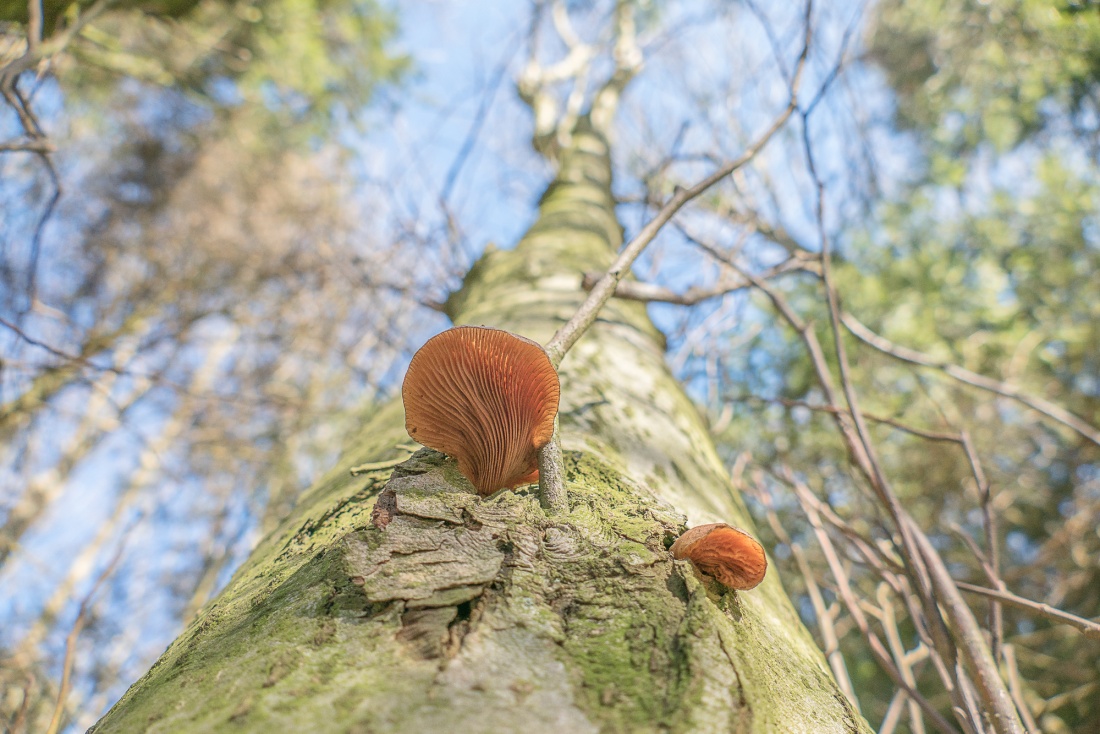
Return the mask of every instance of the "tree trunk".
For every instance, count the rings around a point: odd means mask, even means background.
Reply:
[[[566,459],[570,513],[551,517],[540,508],[535,486],[479,498],[449,458],[425,448],[408,457],[400,399],[373,414],[340,465],[304,494],[290,518],[262,541],[231,582],[92,731],[542,732],[653,731],[849,732],[870,730],[837,687],[817,647],[788,600],[774,569],[755,591],[734,593],[699,578],[687,562],[673,561],[666,548],[687,526],[719,521],[751,529],[750,517],[732,488],[699,414],[664,364],[662,336],[637,302],[611,302],[562,364],[561,426]],[[455,323],[496,325],[545,343],[580,303],[582,273],[607,268],[622,239],[611,196],[608,148],[600,134],[582,130],[561,155],[560,172],[541,202],[538,220],[513,251],[488,250],[447,304]],[[364,462],[374,464],[356,477],[348,469]]]

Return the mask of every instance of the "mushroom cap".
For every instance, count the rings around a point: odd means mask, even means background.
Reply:
[[[535,342],[503,330],[486,327],[459,326],[431,338],[414,356],[403,383],[402,394],[408,434],[417,442],[456,458],[459,468],[482,496],[537,479],[537,453],[552,437],[560,394],[559,377],[542,347]]]
[[[715,523],[698,526],[687,531],[674,542],[670,549],[675,559],[689,559],[700,571],[713,577],[730,589],[745,590],[755,588],[763,579],[767,569],[767,559],[762,545],[747,533],[724,523]]]

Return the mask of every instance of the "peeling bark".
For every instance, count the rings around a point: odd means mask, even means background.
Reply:
[[[425,448],[395,468],[350,477],[348,467],[399,457],[405,436],[399,399],[369,418],[341,464],[303,496],[292,515],[263,541],[230,583],[92,731],[545,732],[864,732],[869,727],[842,695],[817,647],[788,600],[774,571],[753,592],[735,593],[699,577],[687,562],[673,560],[666,548],[687,526],[716,521],[752,528],[696,409],[665,367],[661,336],[638,303],[614,301],[563,361],[561,425],[570,510],[564,515],[546,514],[532,485],[479,498],[450,458]],[[606,268],[622,238],[611,195],[608,149],[599,135],[579,129],[561,159],[561,171],[540,204],[540,218],[513,251],[488,250],[447,304],[454,322],[506,328],[545,343],[583,299],[582,275]]]

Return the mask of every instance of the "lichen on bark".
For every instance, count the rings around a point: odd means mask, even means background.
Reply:
[[[837,688],[819,650],[795,613],[774,571],[753,592],[728,592],[669,555],[667,547],[689,525],[719,521],[751,529],[751,519],[735,494],[697,410],[665,366],[662,339],[638,303],[613,302],[563,361],[561,423],[569,498],[568,514],[551,516],[540,507],[534,485],[479,498],[450,458],[424,448],[393,469],[351,478],[348,467],[404,456],[400,400],[375,410],[339,465],[305,494],[283,525],[263,540],[232,581],[93,731],[201,731],[712,732],[837,732],[870,731]],[[581,131],[563,154],[560,174],[541,201],[539,219],[513,251],[488,250],[447,305],[454,322],[497,326],[545,343],[582,300],[582,273],[607,267],[621,241],[611,193],[608,148],[597,134]]]

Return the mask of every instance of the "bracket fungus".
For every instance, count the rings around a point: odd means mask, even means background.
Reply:
[[[401,389],[408,434],[417,442],[456,458],[459,469],[482,496],[503,488],[510,488],[538,480],[537,451],[550,441],[559,404],[560,388],[558,375],[540,344],[503,330],[486,327],[459,326],[429,339],[413,357]]]
[[[679,537],[669,549],[676,559],[689,559],[699,571],[715,578],[724,585],[734,590],[749,590],[760,584],[767,570],[767,559],[762,545],[749,534],[723,523],[715,523],[694,527]]]

